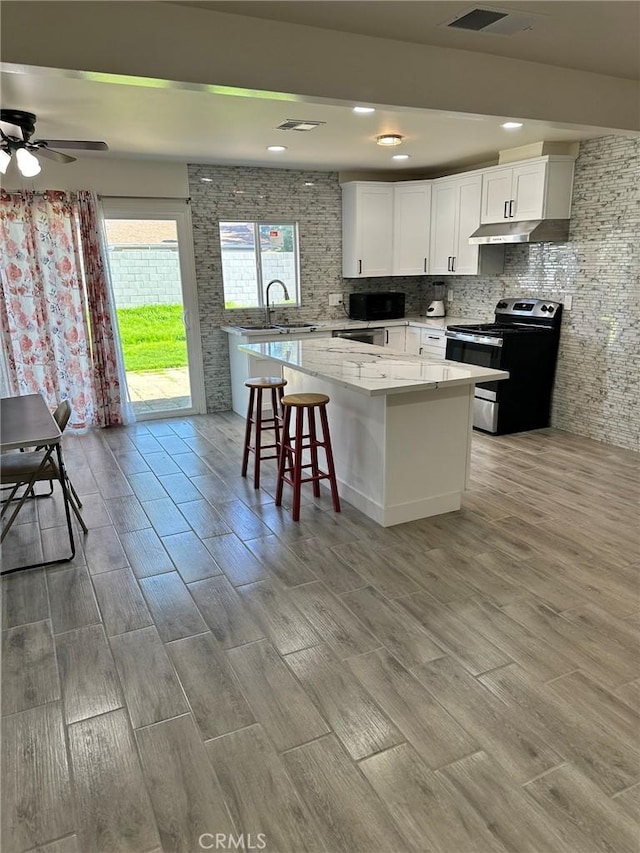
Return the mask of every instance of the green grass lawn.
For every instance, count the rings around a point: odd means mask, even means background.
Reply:
[[[124,354],[125,366],[127,371],[157,370],[167,368],[182,367],[187,365],[187,354],[185,332],[182,317],[183,309],[181,305],[150,305],[139,307],[118,309],[117,313]]]

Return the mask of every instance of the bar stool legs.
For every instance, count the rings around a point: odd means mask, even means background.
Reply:
[[[292,519],[298,522],[300,515],[301,483],[312,482],[314,497],[320,497],[320,480],[329,479],[334,510],[340,513],[340,506],[326,408],[330,398],[321,394],[294,394],[281,397],[284,414],[275,504],[281,506],[284,482],[293,487]],[[319,469],[318,452],[320,446],[325,452],[327,471]],[[319,409],[322,439],[318,438],[316,430],[315,408]],[[295,417],[294,438],[291,437],[292,409],[295,409]],[[306,449],[312,462],[303,465],[303,453]],[[308,433],[304,434],[304,414],[306,410],[308,421]],[[303,469],[311,469],[311,476],[302,478]],[[308,444],[303,443],[308,438]]]
[[[254,488],[258,489],[260,485],[260,464],[262,460],[279,458],[280,454],[281,440],[280,428],[281,422],[281,402],[287,381],[279,377],[259,377],[249,379],[244,383],[250,390],[246,422],[244,448],[241,473],[243,477],[247,476],[249,453],[254,452]],[[264,418],[262,409],[264,389],[270,391],[273,416],[269,418]],[[262,445],[262,433],[266,430],[273,431],[275,443]],[[267,456],[263,455],[263,450],[275,449],[275,453]],[[254,445],[251,445],[251,438],[254,426]]]

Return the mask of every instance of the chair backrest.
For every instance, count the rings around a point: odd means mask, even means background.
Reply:
[[[63,400],[54,411],[53,416],[61,432],[64,431],[71,415],[71,406],[68,400]]]

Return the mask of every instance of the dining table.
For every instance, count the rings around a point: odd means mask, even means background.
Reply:
[[[2,455],[10,452],[37,448],[43,452],[41,463],[25,483],[24,492],[20,498],[15,498],[16,504],[0,535],[0,543],[4,540],[16,519],[25,502],[33,496],[33,487],[38,480],[38,476],[55,456],[55,465],[50,469],[55,472],[54,477],[59,481],[63,498],[71,555],[55,559],[40,561],[26,565],[1,570],[0,575],[8,574],[32,568],[69,562],[75,557],[76,549],[70,510],[70,501],[61,445],[62,433],[42,396],[37,393],[0,398],[0,470],[2,466]]]

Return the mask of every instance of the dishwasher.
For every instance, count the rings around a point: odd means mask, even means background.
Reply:
[[[333,330],[332,337],[345,339],[368,344],[376,345],[381,347],[385,345],[385,330],[383,326],[379,328],[371,328],[355,330]]]

